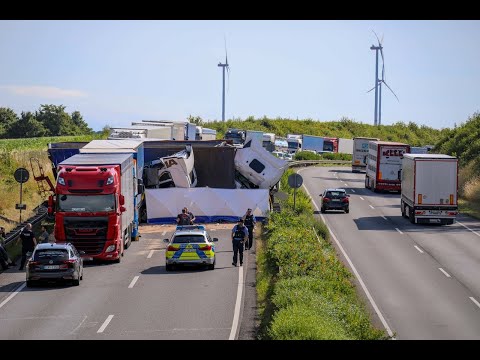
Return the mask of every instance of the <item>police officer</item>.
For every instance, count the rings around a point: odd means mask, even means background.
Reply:
[[[244,243],[248,236],[248,230],[244,223],[242,218],[240,218],[237,225],[236,224],[232,230],[233,259],[232,265],[237,267],[238,252],[240,255],[240,266],[244,265],[243,264],[243,257]]]
[[[247,227],[248,231],[248,241],[245,246],[245,249],[248,250],[253,246],[253,238],[254,228],[256,224],[256,219],[252,212],[252,208],[248,208],[247,212],[246,213],[243,218],[244,222],[244,225]]]
[[[26,260],[26,256],[28,252],[33,252],[34,249],[37,243],[36,239],[32,230],[32,225],[31,223],[27,223],[27,224],[22,231],[20,235],[20,237],[22,241],[22,253],[21,262],[19,270],[23,270]]]
[[[193,225],[196,218],[193,213],[189,211],[187,207],[184,208],[184,209],[187,215],[189,215],[190,219],[190,224]]]
[[[178,225],[190,225],[191,223],[191,219],[189,215],[187,213],[186,208],[183,208],[181,214],[178,214],[176,221]]]

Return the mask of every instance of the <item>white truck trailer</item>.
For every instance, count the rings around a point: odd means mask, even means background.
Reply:
[[[401,207],[402,216],[409,218],[410,222],[415,223],[435,223],[445,225],[454,223],[458,212],[457,191],[458,181],[457,177],[458,171],[458,159],[449,155],[437,154],[403,154],[402,166]]]
[[[367,161],[369,152],[369,147],[368,143],[371,141],[378,141],[378,138],[356,137],[353,140],[352,166],[352,173],[359,172],[366,172]]]

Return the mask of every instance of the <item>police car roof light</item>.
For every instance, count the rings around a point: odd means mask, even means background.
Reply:
[[[176,230],[206,230],[204,225],[177,225]]]

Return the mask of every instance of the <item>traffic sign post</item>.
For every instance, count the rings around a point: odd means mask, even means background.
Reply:
[[[295,173],[293,174],[291,174],[288,178],[288,183],[290,187],[294,188],[294,210],[295,212],[296,204],[296,189],[300,187],[303,183],[303,179],[300,174]]]
[[[18,168],[14,173],[14,177],[16,181],[20,183],[20,203],[16,205],[16,209],[19,209],[20,213],[19,220],[20,223],[22,223],[22,210],[26,210],[26,205],[22,203],[23,187],[23,183],[27,182],[29,178],[29,171],[24,168]]]

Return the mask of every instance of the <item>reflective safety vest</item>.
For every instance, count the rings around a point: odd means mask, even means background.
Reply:
[[[238,241],[243,241],[245,237],[244,227],[239,227],[237,224],[236,229],[233,238]]]
[[[244,225],[247,227],[254,227],[253,218],[253,214],[251,215],[247,215],[245,216]]]

